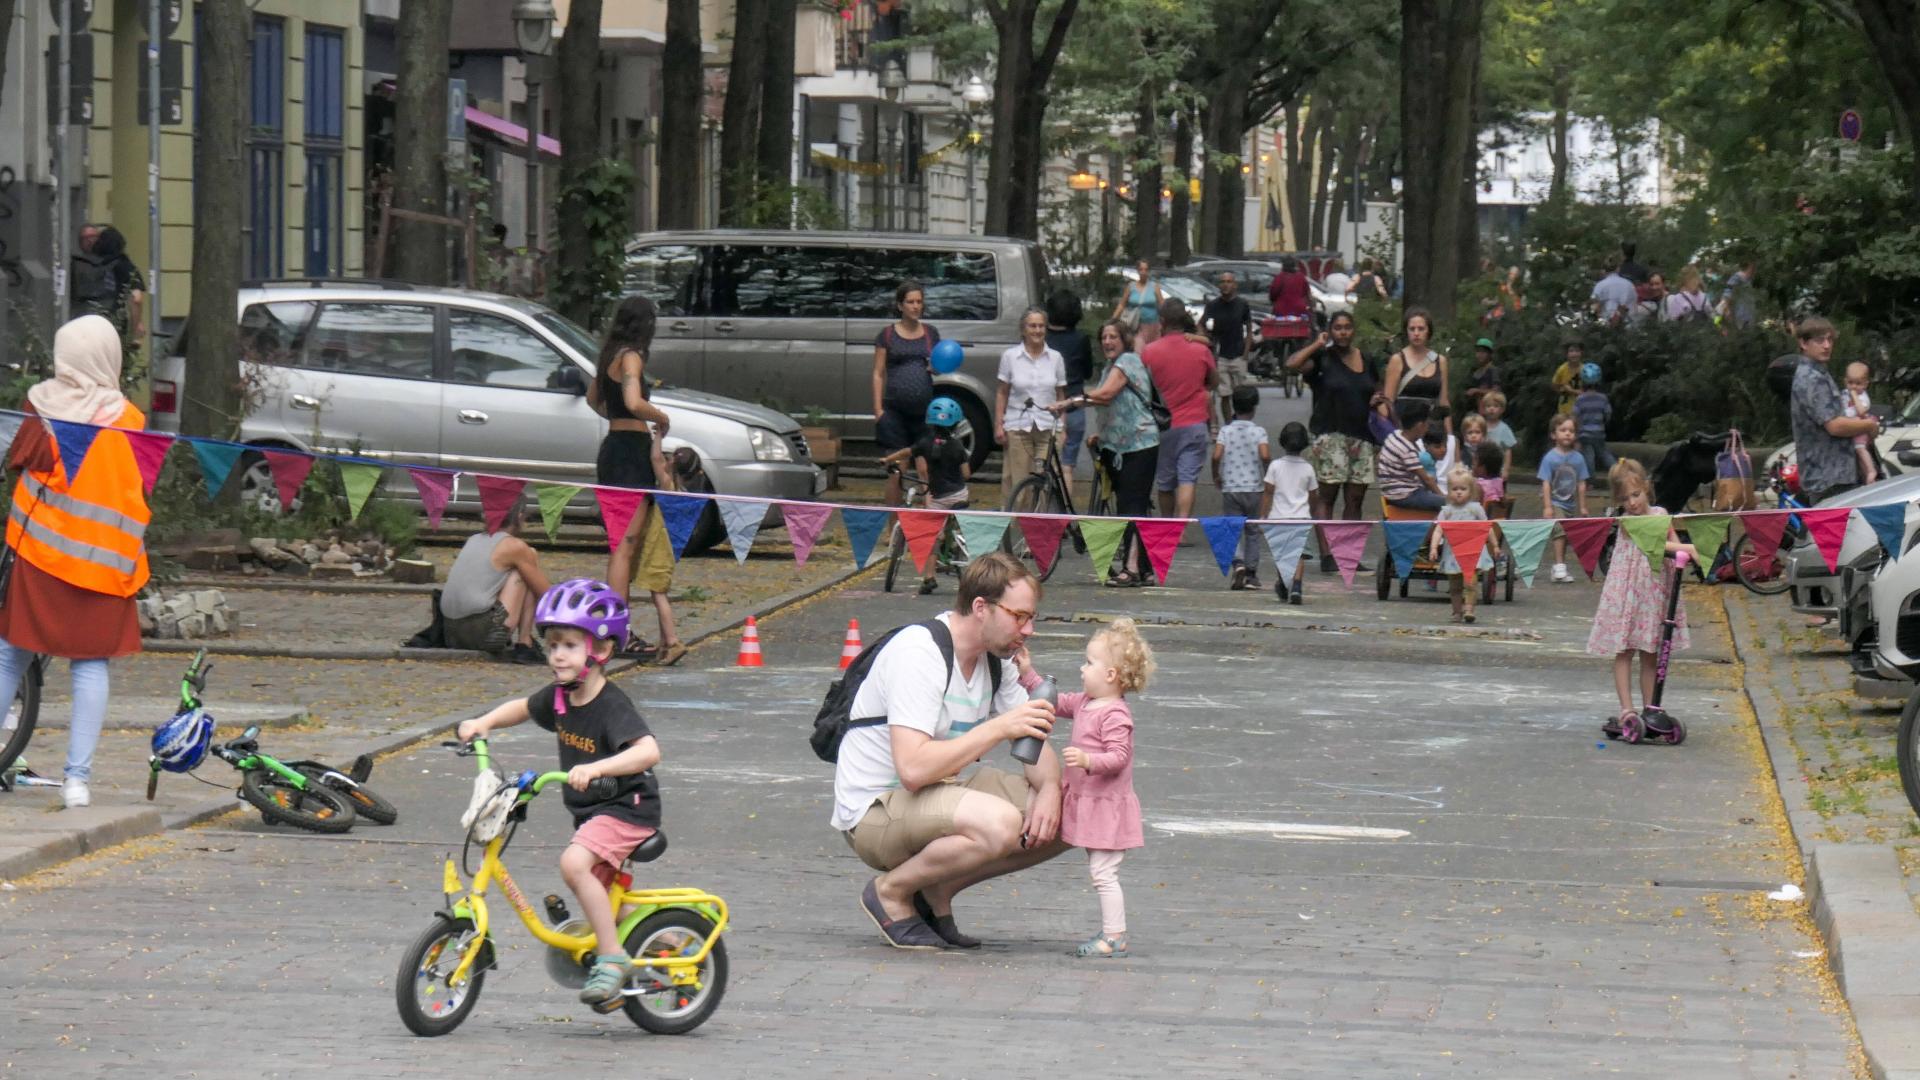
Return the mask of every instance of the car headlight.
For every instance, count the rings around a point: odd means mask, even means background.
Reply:
[[[749,427],[749,438],[756,460],[764,462],[793,462],[792,449],[782,437],[770,430],[757,427]]]

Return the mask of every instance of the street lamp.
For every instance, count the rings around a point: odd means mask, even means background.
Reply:
[[[556,12],[550,0],[517,0],[512,10],[516,38],[524,61],[527,105],[525,246],[530,256],[539,250],[540,205],[539,149],[542,107],[537,67],[552,50]]]
[[[904,173],[904,155],[899,133],[901,119],[899,102],[909,81],[903,68],[904,58],[895,56],[883,60],[878,85],[891,108],[887,113],[886,134],[886,152],[883,157],[893,159],[897,169],[889,176],[885,171],[881,177],[885,211],[884,229],[894,229],[900,227],[895,220],[895,206],[898,185]]]
[[[976,72],[969,76],[957,93],[959,111],[966,124],[967,186],[968,234],[976,233],[976,174],[980,136],[977,125],[977,114],[992,101],[992,90]]]

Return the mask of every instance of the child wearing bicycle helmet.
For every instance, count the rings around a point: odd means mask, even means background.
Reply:
[[[626,602],[605,583],[583,578],[557,583],[537,602],[535,620],[555,682],[524,699],[510,700],[480,718],[463,721],[456,732],[463,742],[530,720],[557,736],[559,764],[568,774],[564,800],[577,829],[560,859],[560,870],[597,937],[597,957],[579,1000],[597,1007],[619,1002],[630,967],[616,932],[607,887],[631,851],[659,829],[662,808],[653,769],[662,759],[656,738],[625,693],[607,680],[603,669],[626,639],[630,615]],[[592,780],[611,777],[616,783],[611,797],[587,792]]]
[[[1585,459],[1591,476],[1600,477],[1608,474],[1616,461],[1607,446],[1607,429],[1612,413],[1610,401],[1601,388],[1603,372],[1597,363],[1587,362],[1580,369],[1580,382],[1582,389],[1573,401],[1572,412],[1575,419],[1580,452]]]

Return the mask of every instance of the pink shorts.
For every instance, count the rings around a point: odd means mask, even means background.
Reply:
[[[586,848],[600,860],[592,868],[593,875],[603,886],[610,885],[615,875],[626,858],[638,845],[656,832],[656,828],[625,821],[612,815],[604,814],[593,817],[577,828],[570,843]]]

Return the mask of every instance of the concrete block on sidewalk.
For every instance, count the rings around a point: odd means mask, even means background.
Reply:
[[[95,806],[27,816],[8,823],[8,844],[0,849],[0,879],[16,879],[53,865],[139,837],[158,833],[162,826],[160,814],[151,807]]]

